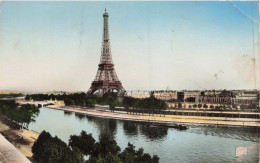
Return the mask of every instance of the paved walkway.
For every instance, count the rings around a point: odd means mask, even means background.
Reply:
[[[126,120],[136,121],[153,122],[164,122],[171,123],[169,122],[187,123],[191,125],[214,125],[235,126],[243,126],[260,127],[260,119],[243,118],[211,117],[195,116],[191,116],[169,115],[165,115],[159,116],[161,115],[149,116],[148,114],[140,115],[126,114],[126,112],[118,112],[116,111],[113,113],[108,110],[98,111],[100,110],[90,109],[84,109],[77,107],[73,107],[47,106],[50,108],[67,111],[79,113],[98,117],[117,119]]]
[[[8,141],[0,134],[0,162],[3,163],[8,163],[12,162],[21,163],[32,163],[18,150]]]
[[[0,132],[9,142],[13,144],[16,149],[17,149],[30,160],[32,160],[32,154],[31,149],[35,141],[38,138],[39,134],[31,130],[23,129],[23,134],[22,132],[23,138],[22,140],[20,139],[21,133],[19,129],[21,127],[8,119],[0,116]],[[0,141],[0,145],[1,147],[1,143]],[[1,163],[1,160],[0,162]]]

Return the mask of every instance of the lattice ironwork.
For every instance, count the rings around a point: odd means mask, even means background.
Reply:
[[[96,91],[99,90],[100,94],[102,95],[107,92],[112,92],[113,90],[117,90],[122,96],[126,92],[118,78],[114,68],[114,65],[112,59],[111,49],[110,45],[109,28],[108,19],[109,15],[105,9],[105,13],[103,15],[104,22],[103,29],[103,35],[102,48],[101,53],[100,62],[98,66],[98,70],[95,78],[91,85],[90,89],[88,90],[87,94],[92,94]]]

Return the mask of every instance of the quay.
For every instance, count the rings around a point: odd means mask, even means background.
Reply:
[[[219,117],[201,116],[181,115],[167,114],[163,114],[158,112],[158,114],[154,113],[155,114],[147,113],[136,113],[132,112],[132,115],[128,112],[120,110],[114,110],[112,113],[110,109],[105,110],[105,109],[101,110],[76,107],[76,106],[71,107],[65,106],[62,107],[60,106],[59,106],[52,105],[47,107],[49,108],[78,113],[80,114],[98,117],[116,119],[122,120],[137,121],[145,122],[166,123],[174,123],[176,122],[181,124],[196,125],[203,125],[224,126],[249,127],[260,127],[260,120],[255,118],[245,118]],[[205,111],[201,111],[204,112],[205,114]]]

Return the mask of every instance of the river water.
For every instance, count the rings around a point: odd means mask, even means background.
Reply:
[[[68,143],[70,135],[79,134],[83,129],[88,133],[92,133],[93,137],[97,140],[100,133],[104,132],[108,132],[113,135],[118,144],[122,150],[126,147],[128,142],[132,143],[137,148],[143,147],[145,152],[153,155],[157,154],[160,158],[160,162],[166,163],[197,162],[236,162],[236,147],[247,147],[257,145],[259,142],[259,136],[257,129],[226,127],[189,127],[189,130],[181,131],[175,129],[158,127],[151,127],[146,123],[125,121],[100,118],[88,116],[51,109],[44,107],[40,109],[40,113],[35,122],[30,124],[29,128],[39,133],[44,130],[50,132],[53,136],[56,135],[64,141]],[[248,152],[242,159],[243,162],[258,162],[259,156],[259,148],[251,148]]]

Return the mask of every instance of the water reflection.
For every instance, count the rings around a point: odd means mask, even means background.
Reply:
[[[162,139],[166,136],[168,132],[168,128],[160,127],[153,127],[148,124],[142,124],[144,125],[139,125],[139,126],[141,133],[142,134],[146,136],[148,138],[152,140],[161,139]]]
[[[190,127],[190,129],[186,131],[193,133],[208,135],[221,137],[237,139],[242,140],[244,140],[258,142],[259,134],[259,128],[252,128],[234,127],[209,127],[206,126],[202,127]]]
[[[93,122],[96,118],[97,117],[90,116],[86,116],[86,117],[89,122]]]
[[[123,121],[123,129],[125,134],[128,135],[137,135],[138,133],[138,124],[135,122],[127,121]]]
[[[76,119],[80,119],[78,120],[83,121],[85,119],[86,115],[78,113],[75,113],[75,114]]]
[[[93,124],[94,125],[95,125],[99,132],[99,136],[100,135],[104,133],[107,133],[108,134],[114,138],[115,135],[117,131],[117,120],[112,119],[100,118],[88,116],[85,117],[87,118],[88,122],[92,122]]]
[[[64,111],[64,116],[71,116],[72,114],[72,112],[66,111]]]

